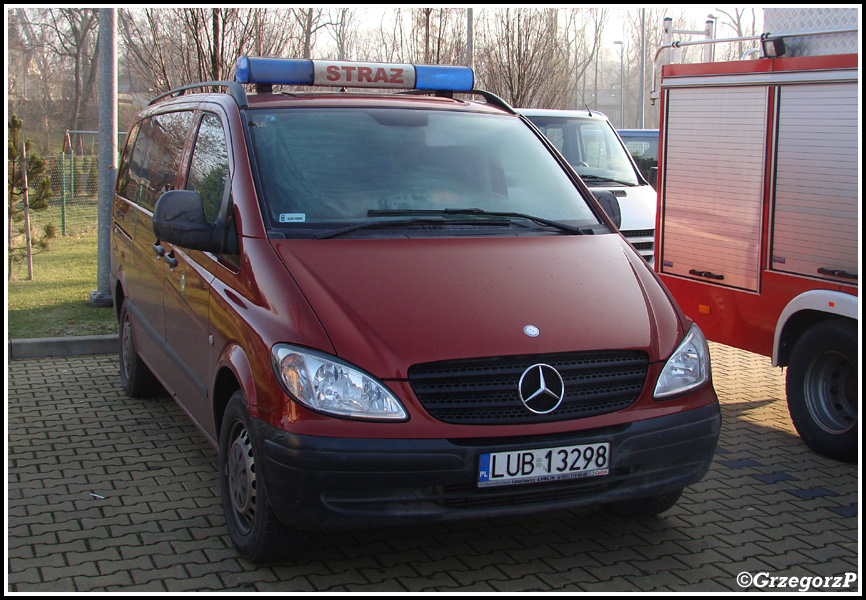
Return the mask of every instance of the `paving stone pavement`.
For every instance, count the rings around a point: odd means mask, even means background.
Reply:
[[[228,539],[219,502],[215,452],[167,396],[144,400],[127,399],[120,388],[115,357],[109,355],[13,360],[8,363],[7,420],[7,592],[496,592],[761,591],[790,593],[798,590],[860,592],[859,467],[824,458],[809,451],[797,436],[786,411],[783,371],[770,367],[769,359],[712,343],[714,381],[722,405],[723,423],[719,448],[710,472],[701,482],[687,489],[679,503],[659,519],[636,521],[612,516],[600,509],[553,512],[522,517],[384,529],[327,532],[311,539],[301,559],[260,568],[238,557]]]

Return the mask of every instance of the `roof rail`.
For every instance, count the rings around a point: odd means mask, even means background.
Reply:
[[[488,91],[476,89],[462,91],[442,90],[409,90],[398,92],[402,95],[430,95],[431,93],[442,97],[453,97],[454,94],[469,95],[477,95],[482,96],[487,103],[503,109],[512,114],[519,114],[516,110],[500,97]]]
[[[232,81],[213,81],[184,85],[164,93],[152,99],[148,105],[153,105],[163,99],[170,97],[175,97],[183,95],[187,90],[200,88],[213,87],[224,87],[228,89],[228,92],[236,102],[240,108],[246,108],[248,105],[246,92],[240,83]]]

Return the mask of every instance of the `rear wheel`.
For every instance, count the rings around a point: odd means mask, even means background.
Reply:
[[[121,308],[119,323],[119,356],[121,383],[124,390],[127,395],[134,398],[152,397],[158,394],[161,387],[153,374],[147,366],[141,359],[138,353],[133,334],[133,326],[125,301]]]
[[[791,354],[786,377],[787,402],[792,421],[804,442],[814,451],[834,459],[851,462],[856,459],[857,447],[858,398],[857,335],[854,327],[842,321],[826,321],[811,327],[797,341]]]
[[[243,556],[254,563],[265,563],[279,561],[296,554],[303,547],[303,538],[300,533],[279,521],[271,507],[263,480],[258,456],[252,435],[248,410],[242,393],[238,391],[233,394],[226,409],[220,433],[219,448],[219,466],[221,497],[228,530],[233,543]]]

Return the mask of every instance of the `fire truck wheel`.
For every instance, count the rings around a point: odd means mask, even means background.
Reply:
[[[788,405],[791,418],[800,436],[809,447],[820,454],[839,460],[852,462],[856,459],[857,447],[858,393],[858,351],[857,334],[855,328],[843,321],[834,320],[820,323],[811,327],[798,339],[792,351],[787,370],[786,383]]]
[[[222,504],[231,540],[241,554],[253,563],[270,563],[294,556],[303,548],[304,538],[300,533],[279,521],[271,507],[258,460],[258,448],[252,436],[249,412],[242,392],[238,391],[231,396],[224,415],[219,438],[219,474]]]

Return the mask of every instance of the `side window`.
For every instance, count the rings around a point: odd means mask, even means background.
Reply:
[[[202,118],[192,156],[186,189],[197,191],[202,196],[205,214],[210,222],[215,222],[219,215],[229,173],[227,144],[222,124],[219,118],[215,114],[205,113]]]
[[[565,134],[563,128],[552,126],[542,128],[542,131],[548,139],[560,152],[564,152],[565,142]]]
[[[139,124],[135,124],[131,129],[127,138],[125,151],[122,156],[118,171],[116,183],[116,192],[121,196],[128,199],[131,186],[131,167],[139,139]]]
[[[633,141],[627,141],[626,144],[627,148],[632,156],[636,159],[643,158],[644,154],[649,150],[650,146],[649,142],[640,140]]]
[[[134,145],[119,170],[117,189],[118,194],[151,210],[162,193],[171,190],[174,186],[187,133],[192,120],[192,111],[184,111],[157,115],[143,120],[138,127]]]
[[[584,151],[585,161],[590,167],[599,168],[605,168],[609,153],[601,130],[596,125],[586,126],[581,128],[581,138]]]
[[[173,189],[180,164],[180,160],[189,128],[192,122],[193,114],[190,110],[156,115],[152,119],[152,127],[149,133],[151,144],[148,163],[149,169],[148,188],[146,196],[141,203],[148,208],[152,210],[158,198],[164,193]]]
[[[147,157],[150,146],[150,141],[145,133],[150,127],[149,119],[139,125],[129,134],[136,136],[132,140],[129,151],[124,157],[124,162],[121,166],[117,179],[117,193],[121,196],[136,203],[140,203],[142,189],[148,187],[144,184],[147,180]]]

